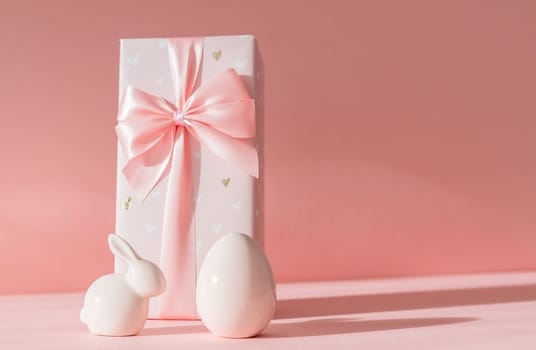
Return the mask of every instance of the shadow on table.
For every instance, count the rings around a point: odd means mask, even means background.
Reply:
[[[316,336],[368,332],[392,330],[434,326],[476,321],[479,318],[463,317],[438,317],[436,318],[416,318],[394,319],[369,320],[347,319],[343,318],[335,319],[320,319],[307,321],[277,324],[271,324],[265,332],[261,336],[261,338],[278,338],[295,337]]]
[[[278,300],[275,319],[280,319],[339,315],[391,311],[446,307],[528,301],[536,300],[536,285],[524,285],[520,286],[511,286],[446,290],[375,294],[298,299]]]
[[[274,319],[284,319],[331,316],[377,312],[474,305],[515,302],[536,300],[536,285],[524,285],[520,286],[510,286],[445,290],[409,292],[345,296],[282,300],[278,301],[276,314]],[[340,334],[380,331],[445,325],[459,323],[477,321],[476,317],[431,317],[427,318],[403,318],[397,319],[363,320],[352,318],[326,318],[303,321],[279,323],[272,323],[260,337],[265,338],[277,338]],[[207,332],[203,325],[179,325],[144,329],[140,335],[144,336],[185,334]]]

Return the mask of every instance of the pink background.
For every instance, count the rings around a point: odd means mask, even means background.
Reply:
[[[536,269],[536,127],[534,94],[536,90],[536,3],[531,1],[315,1],[141,1],[127,9],[117,1],[93,1],[88,2],[52,1],[38,7],[25,0],[0,5],[0,269],[0,293],[67,291],[83,290],[96,276],[112,270],[112,259],[104,240],[114,226],[116,139],[113,129],[117,107],[119,38],[252,33],[257,36],[264,57],[266,78],[266,249],[279,281],[330,279],[525,269]]]

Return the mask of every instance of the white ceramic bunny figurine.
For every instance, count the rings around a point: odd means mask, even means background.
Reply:
[[[87,325],[90,332],[100,335],[113,336],[125,336],[137,334],[144,326],[148,313],[148,299],[164,292],[166,285],[164,277],[158,266],[149,261],[140,258],[128,243],[117,235],[111,233],[108,237],[108,244],[114,255],[122,258],[129,266],[126,274],[110,274],[102,276],[93,282],[86,293],[84,303],[80,313],[81,322]]]

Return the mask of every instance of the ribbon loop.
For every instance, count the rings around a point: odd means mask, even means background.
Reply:
[[[185,99],[179,96],[178,101],[186,101],[180,106],[130,86],[127,87],[120,103],[118,118],[119,123],[116,128],[120,144],[128,159],[124,169],[135,168],[124,172],[128,182],[137,193],[139,198],[144,199],[148,194],[169,172],[170,153],[172,149],[169,144],[170,138],[175,133],[174,129],[176,125],[187,126],[189,131],[202,145],[206,145],[210,150],[226,161],[240,167],[253,176],[258,177],[257,158],[251,155],[257,151],[241,139],[247,139],[255,137],[255,105],[241,79],[232,68],[218,74],[195,90]],[[189,92],[197,73],[186,74],[177,68],[176,77],[186,76],[190,84],[178,84]],[[191,53],[199,50],[180,50],[188,53],[187,59],[193,60]],[[176,67],[184,64],[182,59],[171,65]],[[170,58],[178,59],[179,55],[170,53]],[[197,65],[191,69],[196,72]]]

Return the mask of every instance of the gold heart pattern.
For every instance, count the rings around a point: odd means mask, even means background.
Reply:
[[[220,50],[218,51],[216,51],[212,53],[214,59],[217,61],[219,60],[222,54],[222,51]]]
[[[226,178],[222,179],[222,184],[226,187],[228,187],[229,184],[231,179],[229,178]]]
[[[128,210],[130,208],[132,200],[133,199],[129,196],[127,199],[121,202],[121,206],[124,210]]]

